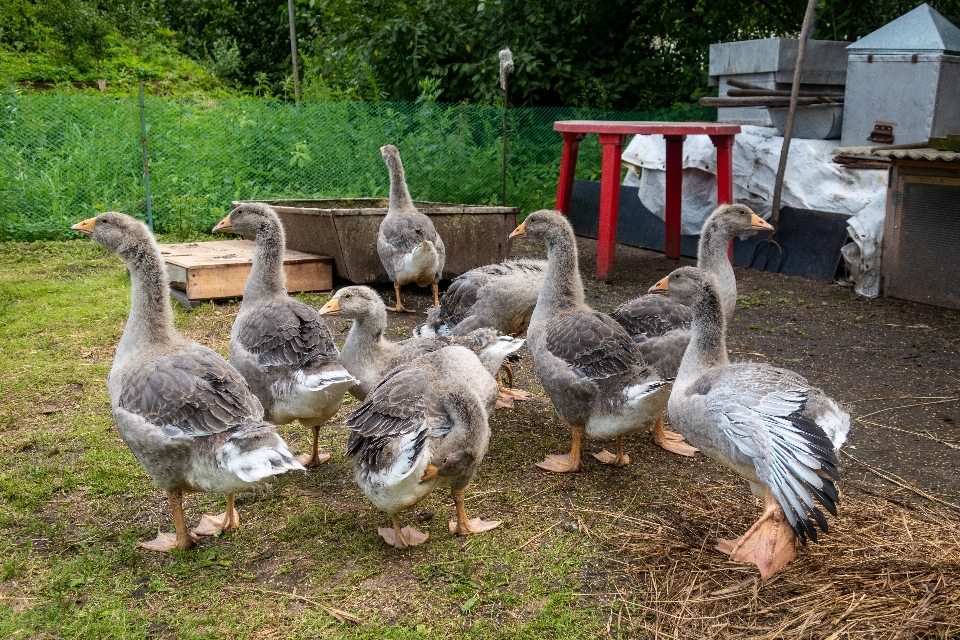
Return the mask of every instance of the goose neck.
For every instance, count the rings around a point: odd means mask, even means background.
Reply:
[[[719,295],[712,290],[697,300],[692,310],[691,338],[681,363],[675,383],[675,387],[685,387],[713,368],[729,364],[725,340],[725,323]]]
[[[150,241],[136,244],[123,256],[130,273],[131,283],[131,309],[117,351],[119,358],[152,345],[160,345],[172,342],[178,337],[174,327],[165,267],[158,247]]]
[[[736,277],[731,263],[727,255],[727,251],[731,236],[716,225],[707,224],[702,232],[698,247],[698,255],[697,266],[713,274],[717,280],[721,302],[726,318],[731,316],[736,306]]]
[[[351,353],[356,354],[356,358],[360,360],[376,359],[384,353],[390,351],[393,344],[384,338],[383,333],[387,325],[386,310],[381,308],[374,311],[361,318],[355,318],[345,341],[343,354]]]
[[[389,211],[395,211],[408,212],[415,209],[408,187],[406,183],[404,170],[401,162],[399,158],[391,157],[387,163],[391,179],[389,199]]]
[[[531,324],[542,322],[560,313],[584,306],[583,286],[578,267],[578,258],[575,240],[571,237],[549,243],[548,245],[546,274],[538,298]]]
[[[274,220],[261,225],[257,232],[252,267],[244,289],[243,300],[241,307],[260,301],[266,298],[285,297],[287,293],[286,288],[285,274],[283,268],[283,257],[285,250],[285,239],[282,227]]]

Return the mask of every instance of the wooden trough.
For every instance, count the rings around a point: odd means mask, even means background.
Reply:
[[[376,250],[376,242],[379,226],[386,214],[388,198],[356,198],[346,199],[256,201],[268,203],[276,211],[284,225],[287,247],[298,250],[332,257],[337,275],[354,283],[389,282]],[[446,263],[442,278],[449,279],[476,267],[501,261],[509,257],[511,243],[508,237],[517,224],[518,208],[424,202],[414,202],[419,210],[431,218],[446,247]],[[234,207],[243,203],[233,202]]]
[[[164,259],[172,296],[187,308],[194,308],[202,302],[211,300],[241,297],[252,265],[255,242],[248,240],[231,240],[159,245]],[[332,261],[330,257],[287,249],[284,255],[284,266],[288,291],[292,293],[306,291],[327,292],[332,290]]]

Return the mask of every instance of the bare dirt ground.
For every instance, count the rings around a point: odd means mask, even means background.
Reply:
[[[926,497],[960,506],[960,352],[960,314],[951,310],[890,298],[869,299],[855,295],[853,288],[737,267],[739,306],[727,332],[731,361],[765,362],[795,370],[841,403],[854,419],[849,440],[840,458],[846,481],[889,497],[902,496],[904,500]],[[580,263],[588,304],[604,312],[641,293],[677,266],[696,264],[690,259],[668,260],[659,253],[621,245],[617,247],[615,279],[611,286],[595,278],[596,241],[580,238],[579,245]],[[517,385],[523,389],[535,385],[529,355],[524,347]],[[542,248],[530,242],[517,242],[512,253],[518,257],[545,257]],[[390,327],[414,327],[422,318],[408,314],[391,314]],[[414,288],[404,293],[420,309],[427,309],[428,299]],[[382,289],[383,295],[392,301],[392,291]]]

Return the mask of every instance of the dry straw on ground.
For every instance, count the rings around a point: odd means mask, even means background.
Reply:
[[[760,513],[760,503],[744,497],[744,486],[715,485],[697,494],[690,503],[691,494],[666,496],[653,511],[639,518],[618,514],[599,515],[586,531],[617,549],[586,596],[602,599],[608,607],[608,637],[781,639],[900,638],[944,638],[960,636],[960,542],[957,535],[960,512],[945,507],[912,505],[892,495],[893,501],[873,495],[870,487],[847,481],[839,518],[831,519],[831,531],[821,537],[821,543],[798,549],[797,559],[763,585],[755,567],[727,561],[712,548],[716,537],[733,537],[746,530]],[[581,522],[589,522],[590,513],[582,513]],[[725,522],[723,531],[715,530],[717,522]]]

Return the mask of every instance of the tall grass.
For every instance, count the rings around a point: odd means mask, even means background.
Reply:
[[[378,148],[390,142],[400,148],[412,194],[417,199],[474,204],[499,204],[501,191],[502,111],[494,107],[461,104],[330,102],[294,104],[262,99],[191,100],[154,98],[146,100],[152,202],[156,231],[186,236],[206,232],[223,215],[231,200],[278,198],[371,197],[387,195],[389,179]],[[110,208],[145,217],[146,205],[141,156],[138,102],[134,99],[69,95],[8,95],[3,98],[0,125],[0,239],[34,240],[69,237],[69,224]],[[551,129],[557,119],[681,119],[705,116],[697,111],[621,113],[563,108],[520,108],[511,111],[508,174],[508,203],[526,212],[553,205],[561,150],[560,136]],[[578,176],[596,177],[600,163],[599,146],[587,143],[581,148]]]

